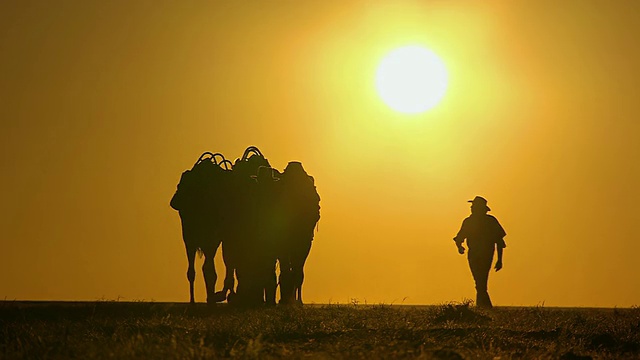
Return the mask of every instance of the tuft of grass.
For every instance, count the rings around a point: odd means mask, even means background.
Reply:
[[[434,320],[437,323],[449,322],[460,323],[485,323],[491,321],[490,317],[480,313],[479,310],[473,309],[470,307],[474,304],[473,300],[465,299],[463,302],[459,303],[452,302],[441,305],[437,308]]]

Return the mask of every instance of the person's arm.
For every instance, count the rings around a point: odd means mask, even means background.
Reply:
[[[461,228],[458,233],[453,239],[457,247],[459,254],[464,254],[465,250],[464,246],[462,244],[466,238],[467,237],[466,233],[466,229],[465,222],[466,224],[466,219],[464,220],[462,224]]]
[[[465,248],[462,244],[462,242],[458,243],[456,240],[456,244],[459,254],[464,254],[465,252]]]
[[[504,247],[503,247],[498,244],[497,243],[496,249],[497,247],[497,260],[495,266],[495,271],[498,271],[502,269],[503,265],[502,261],[503,255],[503,251]]]
[[[497,240],[495,245],[497,250],[497,260],[495,266],[495,270],[498,271],[503,268],[502,258],[503,260],[503,250],[506,246],[504,239],[506,233],[503,228],[500,224],[498,220],[494,217],[495,223],[495,236]]]

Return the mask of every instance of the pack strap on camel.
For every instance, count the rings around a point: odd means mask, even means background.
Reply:
[[[192,170],[198,165],[207,160],[211,161],[214,165],[219,165],[226,160],[223,154],[220,153],[204,152],[193,165]],[[220,162],[218,162],[217,157],[221,158]]]
[[[233,170],[242,178],[247,178],[252,175],[256,175],[257,171],[260,166],[265,166],[270,167],[269,161],[265,157],[261,151],[255,146],[250,146],[245,149],[241,158],[237,158],[233,165]]]
[[[253,154],[258,156],[262,158],[264,158],[264,156],[259,149],[255,146],[250,146],[246,148],[241,159],[241,161],[245,161]]]

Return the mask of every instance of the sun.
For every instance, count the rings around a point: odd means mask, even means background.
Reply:
[[[376,77],[376,85],[378,93],[386,104],[395,110],[403,113],[412,114],[420,113],[431,109],[441,101],[447,89],[448,77],[445,65],[435,53],[421,46],[407,46],[396,49],[388,54],[382,61],[378,67]]]

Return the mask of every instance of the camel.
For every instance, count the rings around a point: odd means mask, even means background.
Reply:
[[[280,204],[280,210],[285,221],[280,247],[277,252],[280,265],[280,280],[281,304],[287,304],[295,303],[302,304],[302,286],[304,279],[304,266],[310,251],[316,225],[320,217],[320,198],[316,190],[313,177],[308,175],[300,162],[291,161],[280,176],[281,195]]]
[[[227,213],[225,230],[222,245],[222,251],[226,269],[226,273],[223,290],[218,294],[218,298],[227,297],[228,302],[247,303],[257,303],[256,286],[256,270],[253,265],[255,258],[259,256],[259,250],[255,243],[256,235],[255,221],[256,217],[255,190],[255,180],[250,177],[256,174],[260,166],[269,166],[269,162],[256,146],[250,146],[244,152],[242,157],[234,162],[232,170],[232,182],[229,189],[232,199],[226,209]],[[238,279],[237,290],[234,278]]]
[[[195,303],[194,284],[196,272],[194,267],[196,252],[205,258],[202,268],[207,294],[207,303],[216,302],[215,284],[217,279],[214,263],[214,258],[223,236],[222,231],[224,224],[224,208],[225,200],[220,198],[229,193],[220,190],[228,188],[231,179],[228,160],[225,160],[223,155],[218,153],[205,152],[198,159],[191,170],[183,172],[175,194],[171,199],[170,206],[179,212],[182,226],[182,233],[187,255],[188,263],[187,278],[189,282],[190,303]],[[217,157],[222,157],[222,161],[218,162]]]
[[[190,302],[194,304],[195,254],[204,255],[205,259],[202,269],[205,281],[208,303],[224,301],[249,306],[253,306],[265,303],[275,305],[276,281],[276,261],[280,264],[280,282],[281,303],[302,303],[302,286],[304,279],[304,265],[309,254],[316,224],[319,219],[319,197],[316,191],[313,178],[307,174],[299,162],[290,162],[282,174],[270,167],[269,163],[257,147],[251,146],[244,151],[243,156],[232,164],[221,154],[207,152],[201,155],[192,168],[183,173],[177,190],[171,201],[171,206],[179,212],[188,262],[187,278],[190,286]],[[220,245],[226,270],[223,289],[215,293],[217,276],[214,264],[214,257]]]
[[[237,303],[250,306],[261,304],[274,305],[278,283],[276,277],[276,263],[280,264],[280,291],[282,304],[302,303],[302,286],[304,279],[304,265],[309,254],[316,224],[319,219],[319,197],[315,188],[314,179],[306,173],[300,162],[290,162],[283,174],[270,166],[260,152],[248,158],[246,151],[242,161],[236,161],[234,168],[240,178],[234,178],[234,185],[241,186],[234,191],[236,198],[235,204],[240,209],[233,211],[235,220],[229,228],[233,233],[226,236],[222,243],[227,273],[224,292],[229,291],[229,302],[233,302],[236,295],[233,291],[233,269],[238,277]],[[248,181],[247,174],[256,174],[248,176],[255,181]],[[247,159],[253,160],[252,165]]]

